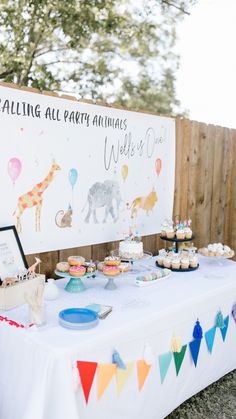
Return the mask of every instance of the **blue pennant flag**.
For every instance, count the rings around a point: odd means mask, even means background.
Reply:
[[[224,324],[225,324],[224,328],[220,329],[220,330],[222,337],[223,341],[225,341],[226,336],[229,323],[229,314],[224,320]]]
[[[159,360],[160,374],[161,379],[161,383],[163,383],[170,365],[172,357],[172,352],[169,352],[158,356]]]
[[[216,330],[216,326],[214,326],[206,332],[205,333],[205,337],[208,349],[211,354],[212,352],[215,336]]]
[[[189,343],[190,350],[195,367],[197,366],[197,362],[200,348],[201,343],[201,339],[195,339]]]

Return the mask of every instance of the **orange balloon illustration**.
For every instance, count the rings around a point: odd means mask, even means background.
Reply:
[[[162,165],[162,160],[158,158],[159,159],[156,159],[155,165],[155,169],[158,176],[159,176],[161,171]]]
[[[127,165],[123,165],[121,170],[122,174],[123,181],[125,181],[128,175],[128,166]]]

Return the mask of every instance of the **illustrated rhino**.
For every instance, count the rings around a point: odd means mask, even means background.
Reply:
[[[118,219],[119,215],[119,208],[121,201],[120,188],[118,182],[111,180],[107,180],[102,183],[98,182],[94,183],[91,187],[88,192],[87,202],[89,206],[87,215],[84,222],[88,223],[90,219],[91,214],[93,214],[94,223],[98,223],[96,215],[96,209],[103,207],[105,208],[105,212],[103,220],[103,223],[106,223],[109,213],[110,213],[115,223]],[[116,203],[116,207],[117,215],[115,216],[114,208],[113,203],[113,199]]]

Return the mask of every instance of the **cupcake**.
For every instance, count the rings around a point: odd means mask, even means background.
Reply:
[[[172,264],[171,265],[173,269],[180,269],[181,265],[181,260],[179,258],[175,258],[172,260]]]
[[[176,232],[176,235],[177,239],[185,239],[185,232],[183,228],[179,228]]]
[[[171,266],[171,258],[169,257],[165,257],[163,261],[163,266],[166,268],[170,268]]]
[[[192,268],[194,268],[198,266],[198,257],[195,255],[191,255],[193,256],[190,256],[189,262],[189,266]]]
[[[169,237],[169,239],[173,239],[175,236],[175,232],[173,227],[168,227],[168,229],[166,231],[167,240]]]
[[[187,258],[182,258],[181,261],[181,269],[188,269],[189,267],[189,259]]]
[[[157,258],[157,262],[159,266],[163,266],[164,264],[164,256],[162,255],[158,255]]]
[[[191,239],[192,237],[192,229],[191,231],[190,227],[185,227],[184,230],[186,240],[187,239]]]

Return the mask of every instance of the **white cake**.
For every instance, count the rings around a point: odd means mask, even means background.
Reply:
[[[124,259],[139,259],[143,257],[143,243],[142,241],[128,240],[124,240],[119,243],[119,256]]]

